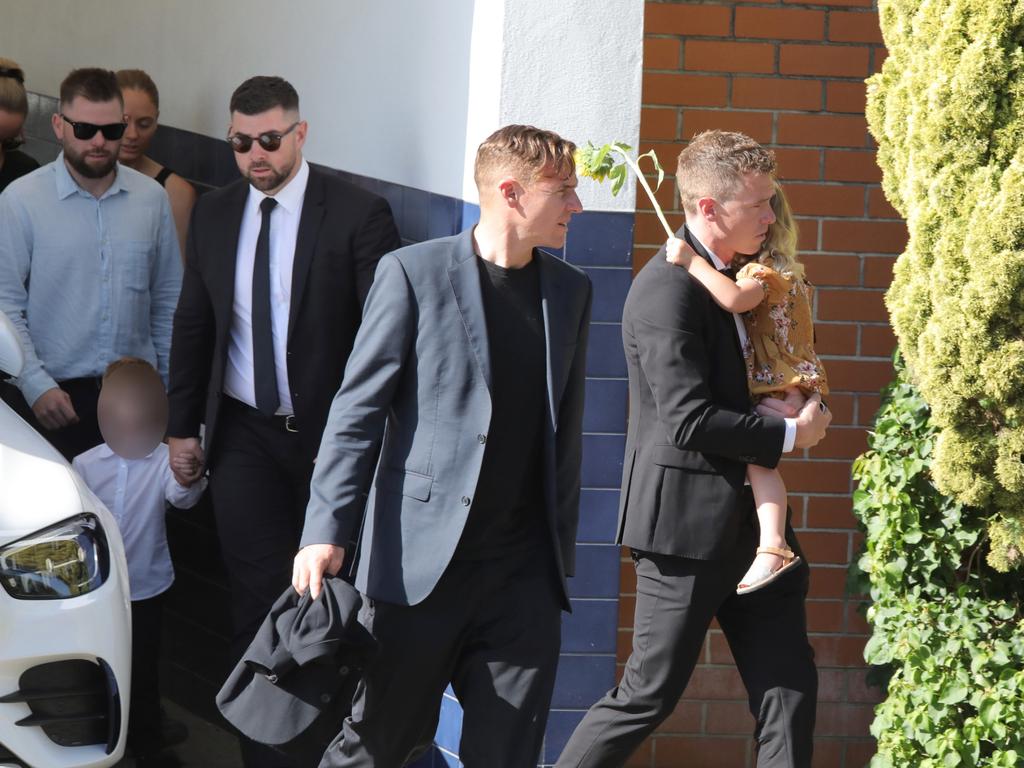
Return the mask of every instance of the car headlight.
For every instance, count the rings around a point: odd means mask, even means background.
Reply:
[[[110,558],[106,537],[97,518],[89,514],[83,514],[6,545],[0,547],[0,583],[12,597],[20,599],[66,599],[90,593],[103,584],[109,575]]]

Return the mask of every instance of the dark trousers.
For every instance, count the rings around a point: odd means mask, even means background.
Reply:
[[[69,395],[79,420],[77,423],[57,430],[48,430],[40,424],[31,408],[17,387],[10,383],[0,384],[3,400],[45,438],[69,461],[79,454],[104,442],[99,429],[97,414],[97,405],[101,381],[100,377],[89,377],[58,382],[59,387]]]
[[[810,575],[806,562],[764,589],[742,596],[735,595],[736,584],[750,564],[756,541],[753,528],[745,531],[729,557],[716,562],[637,552],[633,554],[637,575],[637,591],[632,652],[619,685],[594,705],[578,726],[557,762],[558,768],[607,768],[623,766],[644,740],[673,711],[689,681],[712,618],[716,618],[728,642],[749,697],[749,708],[756,721],[755,736],[758,743],[757,768],[810,768],[817,692],[817,674],[807,636],[804,604]],[[792,530],[787,530],[790,545],[797,549]]]
[[[450,682],[464,710],[459,757],[467,768],[534,768],[537,764],[553,688],[560,644],[561,608],[558,585],[545,557],[514,556],[486,561],[453,561],[432,593],[419,605],[403,606],[366,599],[359,619],[380,643],[379,654],[367,669],[355,697],[352,714],[324,756],[319,768],[400,768],[413,756],[418,745],[434,733],[445,688]]]
[[[274,602],[290,584],[294,557],[297,551],[307,503],[313,463],[301,446],[298,433],[287,431],[282,417],[266,418],[254,409],[225,396],[222,402],[217,429],[217,441],[210,459],[210,488],[221,549],[231,592],[233,631],[231,650],[232,666],[240,659]],[[291,763],[277,751],[242,738],[243,759],[247,768],[287,768]]]
[[[136,755],[153,755],[161,749],[161,719],[159,681],[159,658],[164,594],[143,600],[131,602],[132,625],[132,641],[131,696],[127,742]]]

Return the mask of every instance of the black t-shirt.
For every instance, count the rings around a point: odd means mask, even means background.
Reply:
[[[505,269],[477,256],[490,349],[492,414],[479,478],[467,523],[455,554],[456,559],[485,559],[532,549],[543,543],[545,529],[541,463],[543,455],[543,420],[546,416],[546,353],[538,268],[536,258],[520,269]]]
[[[40,164],[33,158],[18,150],[12,150],[4,153],[0,170],[0,193],[13,181],[38,168]]]

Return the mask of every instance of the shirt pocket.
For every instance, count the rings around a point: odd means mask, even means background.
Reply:
[[[114,244],[112,254],[112,268],[114,284],[128,291],[141,293],[149,291],[151,258],[154,250],[153,241],[135,240],[125,240]]]

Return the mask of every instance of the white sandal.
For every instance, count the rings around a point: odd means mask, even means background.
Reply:
[[[778,569],[761,568],[753,573],[749,571],[747,575],[753,577],[749,583],[741,581],[736,590],[737,595],[743,595],[760,589],[770,584],[787,572],[793,569],[801,562],[801,558],[794,553],[791,549],[767,546],[761,546],[756,549],[756,554],[772,554],[783,558],[783,563]]]

